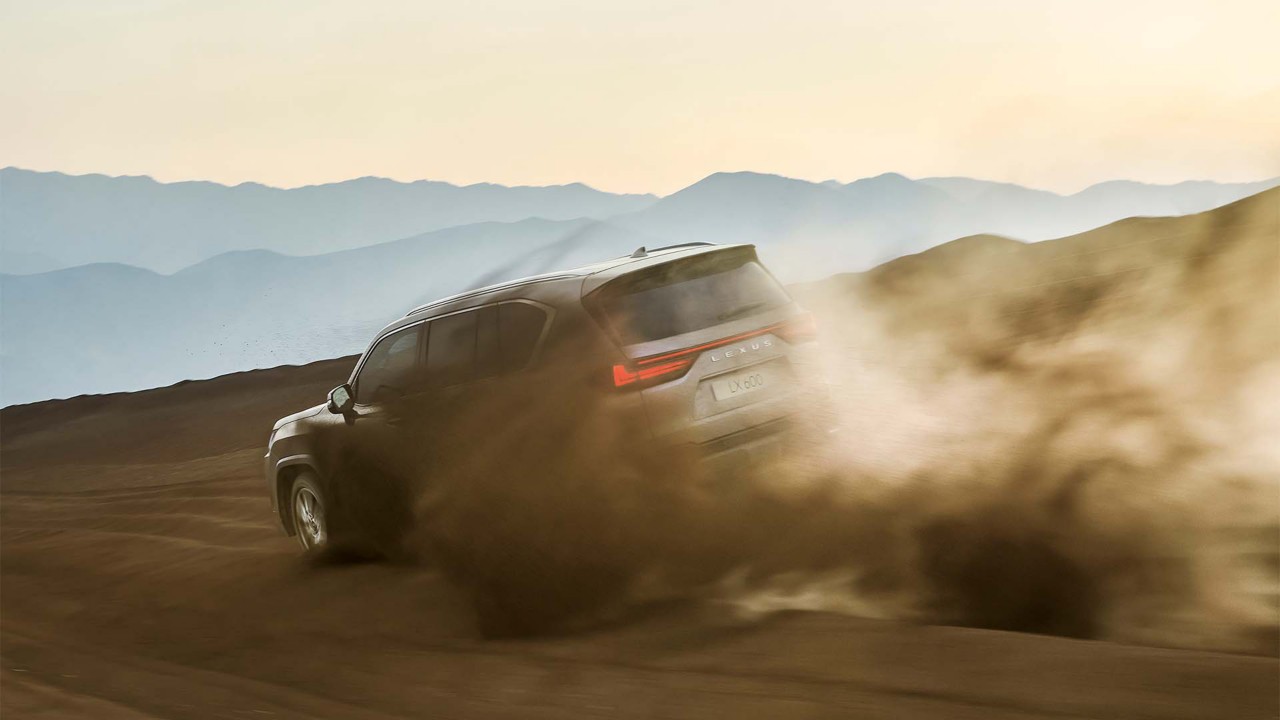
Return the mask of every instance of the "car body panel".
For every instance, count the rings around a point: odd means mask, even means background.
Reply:
[[[449,297],[412,310],[377,333],[353,368],[349,382],[354,386],[372,349],[386,336],[406,328],[486,306],[523,301],[539,306],[549,315],[527,370],[553,368],[563,363],[599,368],[601,406],[623,417],[634,417],[648,432],[648,440],[703,447],[707,455],[721,458],[748,457],[776,444],[774,437],[788,428],[785,419],[799,409],[802,382],[791,360],[796,348],[774,330],[804,313],[794,302],[697,331],[630,345],[621,345],[618,334],[592,303],[592,294],[616,279],[667,263],[718,252],[750,253],[754,261],[754,247],[749,245],[698,246],[663,249],[571,270],[527,278]],[[304,467],[313,471],[325,492],[337,494],[342,488],[344,454],[353,442],[395,443],[379,435],[398,419],[385,407],[358,405],[347,415],[332,413],[322,404],[282,418],[274,426],[264,464],[269,494],[286,532],[292,534],[287,502],[281,502],[290,473]],[[669,381],[634,389],[613,388],[607,375],[609,367],[695,348],[688,371]],[[715,398],[713,382],[754,368],[767,375],[768,386],[741,397]],[[436,393],[429,402],[416,395],[417,408],[403,412],[435,415],[448,414],[449,404],[466,403],[468,389],[483,386],[482,380],[453,393]],[[414,427],[414,437],[431,435],[429,427]]]

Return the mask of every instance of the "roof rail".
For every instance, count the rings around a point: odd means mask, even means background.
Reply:
[[[681,248],[685,247],[706,246],[711,246],[717,244],[711,242],[700,241],[696,242],[691,242],[681,243],[659,247],[648,250],[645,246],[641,246],[628,257],[635,258],[645,257],[651,252]]]
[[[406,313],[405,318],[438,306],[452,302],[503,290],[512,289],[526,285],[555,280],[577,277],[576,273],[558,273],[526,277],[487,286],[452,295],[417,307]]]

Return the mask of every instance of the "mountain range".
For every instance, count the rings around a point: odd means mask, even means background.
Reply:
[[[329,184],[283,189],[252,183],[228,186],[210,182],[160,183],[148,177],[73,176],[55,172],[35,172],[11,167],[0,169],[0,266],[3,272],[27,274],[98,262],[117,262],[162,272],[173,272],[228,251],[263,249],[291,255],[315,255],[395,240],[436,229],[488,221],[516,221],[532,217],[551,219],[601,218],[640,209],[657,200],[653,195],[619,195],[598,191],[581,184],[543,187],[512,187],[490,184],[461,186],[426,180],[408,183],[370,177]]]
[[[599,221],[530,219],[514,223],[483,223],[436,231],[398,241],[318,256],[292,257],[261,250],[227,253],[169,275],[121,264],[95,264],[47,273],[0,277],[3,397],[5,404],[91,392],[152,387],[187,379],[214,376],[236,369],[300,363],[361,350],[377,329],[411,307],[476,285],[588,262],[631,250],[642,241]]]
[[[1030,242],[1063,237],[1132,216],[1176,216],[1204,211],[1280,185],[1280,178],[1254,183],[1230,184],[1191,182],[1162,186],[1123,181],[1098,184],[1070,196],[1008,184],[964,178],[927,178],[915,181],[893,172],[844,184],[832,181],[815,183],[772,175],[745,173],[718,173],[638,211],[608,220],[621,227],[668,241],[751,242],[770,249],[771,267],[788,280],[817,279],[841,270],[860,270],[967,235],[990,233]]]
[[[892,173],[849,183],[816,183],[756,173],[718,173],[665,198],[609,195],[580,185],[551,188],[468,187],[371,179],[294,190],[201,183],[160,184],[148,179],[68,176],[8,169],[0,176],[0,241],[6,274],[0,275],[0,404],[13,404],[78,394],[140,389],[251,368],[301,363],[360,351],[378,328],[415,304],[492,282],[616,256],[638,247],[691,241],[752,242],[783,281],[801,281],[868,267],[979,231],[1030,241],[1066,235],[1134,215],[1180,215],[1204,210],[1279,184],[1280,179],[1252,184],[1185,183],[1167,186],[1107,182],[1071,196],[966,178],[910,179]],[[29,275],[8,264],[11,258],[89,263]],[[51,191],[87,178],[94,189],[79,219],[77,194]],[[428,229],[399,239],[352,247],[418,220]],[[456,193],[458,207],[403,199],[416,193]],[[399,215],[371,220],[366,234],[359,223],[393,206]],[[155,268],[127,262],[142,256],[163,259]],[[464,216],[489,218],[447,227],[434,227]],[[199,260],[167,274],[156,271],[181,263],[180,256]],[[227,203],[241,191],[260,205]],[[95,216],[111,231],[91,233]],[[495,199],[490,206],[476,199],[487,192]],[[317,232],[315,244],[306,243],[306,232]],[[107,192],[116,180],[126,188]]]
[[[210,182],[160,183],[148,177],[81,176],[0,168],[0,273],[27,274],[113,261],[169,274],[226,252],[263,249],[287,255],[317,255],[392,241],[443,228],[483,222],[514,222],[531,217],[552,220],[597,219],[667,242],[745,242],[791,246],[797,258],[779,257],[778,262],[802,274],[814,247],[837,246],[841,264],[865,267],[965,235],[987,231],[1033,242],[1074,233],[1122,218],[1138,215],[1171,216],[1203,211],[1275,186],[1280,178],[1254,183],[1189,182],[1164,186],[1122,181],[1100,183],[1070,196],[971,178],[928,178],[915,181],[891,172],[845,184],[834,181],[818,183],[752,172],[716,173],[669,196],[610,194],[579,183],[545,187],[512,187],[490,184],[461,186],[431,181],[402,182],[372,177],[284,190],[251,182],[230,187]]]

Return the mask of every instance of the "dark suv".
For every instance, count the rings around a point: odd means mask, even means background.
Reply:
[[[296,535],[305,550],[327,544],[338,526],[375,534],[391,524],[388,514],[349,511],[381,488],[408,449],[415,463],[450,450],[446,429],[470,407],[519,390],[520,402],[486,420],[491,428],[532,404],[574,404],[588,394],[641,429],[637,443],[694,450],[707,467],[726,470],[776,454],[808,385],[800,344],[814,337],[814,323],[759,261],[752,245],[691,244],[650,250],[579,269],[530,277],[449,297],[415,309],[380,331],[358,362],[347,383],[331,391],[328,402],[279,420],[271,433],[265,467],[269,495],[287,534]],[[390,515],[408,512],[392,494]]]

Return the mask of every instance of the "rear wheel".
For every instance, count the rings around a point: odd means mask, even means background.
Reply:
[[[327,547],[330,537],[330,528],[323,493],[312,475],[304,472],[298,475],[294,482],[291,492],[291,515],[295,534],[304,551]]]

